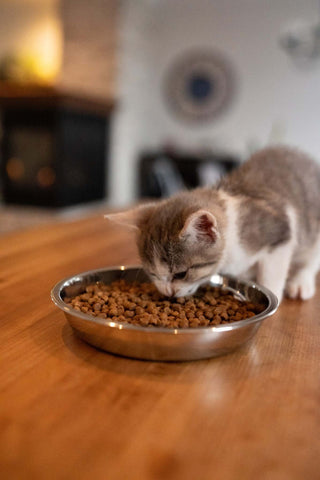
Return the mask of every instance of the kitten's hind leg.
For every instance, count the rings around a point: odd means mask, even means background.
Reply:
[[[282,299],[286,282],[293,253],[293,244],[291,240],[287,243],[277,247],[273,250],[271,252],[265,253],[258,263],[257,282],[268,288],[277,296],[280,304]]]
[[[306,300],[312,298],[315,292],[316,276],[319,270],[320,266],[320,234],[317,240],[312,247],[308,250],[307,254],[304,259],[303,267],[298,270],[293,276],[288,279],[286,287],[286,294],[289,298]]]

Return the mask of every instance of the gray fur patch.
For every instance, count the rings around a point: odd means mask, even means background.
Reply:
[[[313,243],[318,235],[320,224],[320,166],[305,154],[295,149],[284,147],[272,147],[259,151],[240,167],[222,180],[218,188],[242,199],[242,213],[240,219],[240,234],[243,241],[249,248],[255,251],[261,248],[264,244],[272,247],[288,241],[290,237],[289,225],[286,210],[287,205],[293,207],[298,216],[298,243],[306,245]]]
[[[241,233],[240,238],[244,245],[248,247],[251,252],[256,252],[266,247],[273,248],[290,240],[291,236],[289,220],[285,212],[281,209],[277,211],[260,201],[254,199],[244,198],[241,202],[241,214],[239,220],[239,228]]]

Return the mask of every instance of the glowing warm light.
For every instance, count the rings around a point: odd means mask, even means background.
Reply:
[[[55,181],[56,177],[56,175],[54,171],[51,167],[47,166],[39,169],[37,173],[37,180],[40,186],[44,188],[47,188],[53,185]]]
[[[54,80],[60,71],[62,55],[62,35],[60,23],[56,18],[48,18],[43,20],[34,27],[32,32],[30,32],[31,42],[28,53],[33,57],[33,67],[35,76],[40,80],[47,82]]]
[[[14,181],[20,180],[24,175],[25,171],[25,168],[23,163],[22,160],[12,157],[7,163],[6,168],[7,174],[10,179]]]

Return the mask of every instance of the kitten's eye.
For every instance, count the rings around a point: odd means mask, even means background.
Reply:
[[[184,272],[179,272],[174,274],[173,276],[173,280],[181,280],[185,278],[187,274],[187,271],[182,271]]]

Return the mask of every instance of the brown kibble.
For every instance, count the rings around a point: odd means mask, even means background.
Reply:
[[[80,311],[99,318],[104,318],[108,321],[123,322],[145,327],[150,326],[157,326],[171,328],[197,328],[234,322],[249,318],[263,311],[264,307],[260,305],[256,305],[251,302],[243,302],[234,297],[230,292],[208,286],[201,289],[193,296],[173,299],[165,297],[158,292],[153,284],[133,282],[129,284],[122,280],[106,285],[99,283],[87,286],[84,292],[72,298],[65,297],[64,301],[73,307],[76,311]]]
[[[186,303],[185,302],[185,297],[180,297],[177,299],[177,303],[182,304]]]
[[[205,309],[204,315],[205,315],[207,319],[211,320],[212,319],[214,315],[212,310],[208,309],[206,311]]]
[[[209,321],[208,319],[207,319],[203,316],[199,318],[200,327],[201,326],[208,326],[210,322]]]
[[[189,327],[189,323],[187,319],[185,318],[180,318],[178,321],[178,327],[181,328],[187,328]]]
[[[80,296],[81,300],[89,300],[90,296],[90,295],[89,293],[85,293],[81,295]]]
[[[195,318],[194,318],[189,322],[190,326],[190,327],[195,328],[199,326],[199,320]]]

